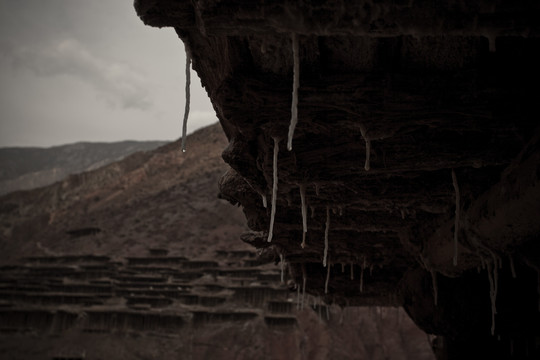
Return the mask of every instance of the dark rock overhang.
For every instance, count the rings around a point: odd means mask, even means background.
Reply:
[[[471,270],[486,268],[491,277],[500,265],[539,269],[540,200],[540,171],[539,124],[540,4],[529,1],[337,1],[191,1],[141,0],[134,2],[139,15],[147,25],[174,27],[193,59],[193,65],[207,91],[230,143],[222,156],[232,168],[220,182],[221,197],[242,205],[252,232],[243,238],[260,248],[271,247],[286,259],[298,285],[340,303],[402,305],[415,276],[403,276],[414,269],[449,278],[469,279]],[[286,149],[291,113],[294,58],[292,37],[297,37],[299,66],[298,119],[291,152]],[[279,139],[277,207],[272,242],[267,241],[271,212],[274,140]],[[306,245],[302,248],[303,229],[301,190],[305,190],[307,221]],[[328,267],[324,267],[326,233],[328,238],[327,257]]]

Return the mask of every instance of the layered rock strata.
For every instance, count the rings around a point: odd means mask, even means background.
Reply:
[[[222,154],[231,169],[220,181],[221,196],[242,206],[252,232],[243,236],[247,242],[281,255],[288,263],[296,283],[334,303],[370,305],[402,305],[425,330],[445,337],[443,353],[454,359],[488,348],[494,355],[511,351],[522,355],[540,352],[534,339],[540,334],[538,304],[540,209],[540,160],[538,118],[540,43],[540,5],[529,1],[442,1],[335,1],[193,1],[139,0],[134,3],[139,16],[148,26],[172,26],[186,45],[196,70],[210,97],[230,144]],[[290,128],[294,128],[291,151],[287,147]],[[291,114],[297,111],[298,123],[291,127]],[[511,298],[513,292],[522,294],[526,301]]]

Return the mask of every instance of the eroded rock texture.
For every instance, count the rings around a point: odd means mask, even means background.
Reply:
[[[302,1],[197,1],[139,0],[134,3],[140,17],[147,25],[174,27],[193,58],[193,65],[208,93],[230,143],[222,155],[231,168],[220,183],[221,195],[233,203],[241,204],[253,233],[244,235],[247,242],[284,256],[299,287],[305,282],[308,292],[325,296],[328,302],[361,305],[403,305],[415,321],[427,331],[445,337],[438,342],[441,358],[465,358],[477,351],[509,356],[535,356],[539,351],[538,283],[540,218],[539,80],[540,48],[540,4],[533,1]],[[298,120],[290,152],[286,148],[291,113],[294,59],[292,36],[297,36],[299,69]],[[279,139],[276,215],[272,241],[267,241],[271,211],[274,139]],[[305,187],[307,214],[306,246],[302,247],[301,187]],[[329,244],[325,252],[325,233]]]

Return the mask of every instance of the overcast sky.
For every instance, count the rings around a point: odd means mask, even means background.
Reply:
[[[157,29],[145,26],[135,13],[132,0],[0,0],[0,147],[15,146],[50,146],[82,141],[157,140],[172,140],[180,137],[185,100],[185,57],[183,44],[172,28]],[[215,113],[196,74],[192,70],[191,105],[188,132],[216,121]]]

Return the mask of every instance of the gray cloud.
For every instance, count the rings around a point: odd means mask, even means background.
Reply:
[[[148,80],[127,63],[117,62],[106,59],[92,52],[80,42],[71,38],[51,41],[48,46],[36,46],[28,47],[23,45],[9,44],[2,44],[2,54],[11,61],[15,68],[28,69],[40,77],[65,76],[72,76],[94,88],[99,97],[112,106],[145,110],[152,106],[147,89]]]
[[[145,26],[133,10],[133,1],[79,0],[0,0],[0,146],[13,146],[30,145],[49,146],[78,141],[110,141],[128,139],[172,139],[179,136],[184,108],[184,58],[183,46],[173,29],[158,29]],[[188,125],[188,133],[217,119],[205,91],[193,71],[191,86],[191,110]]]

